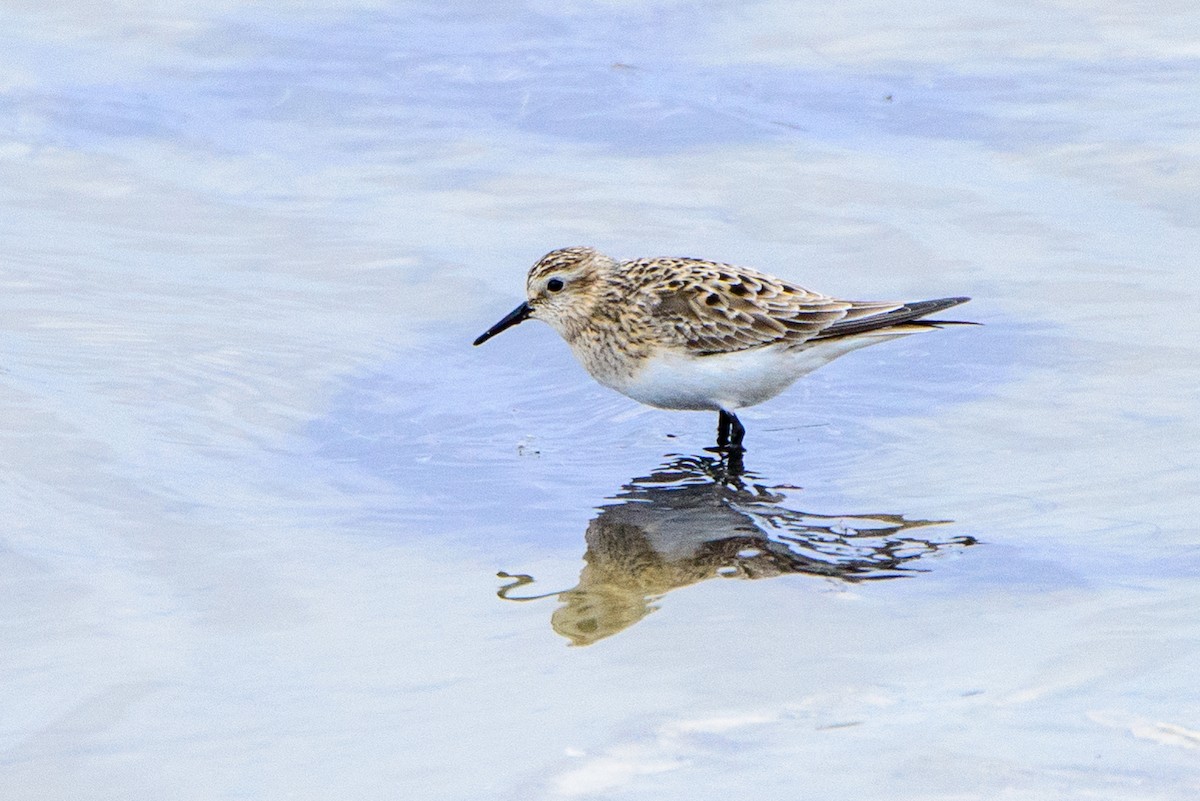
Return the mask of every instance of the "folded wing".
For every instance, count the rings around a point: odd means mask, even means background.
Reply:
[[[965,302],[968,298],[949,298],[908,303],[890,301],[866,302],[839,300],[749,269],[695,259],[629,261],[626,266],[632,273],[641,270],[661,271],[666,260],[670,269],[656,281],[649,283],[651,314],[676,335],[676,344],[696,355],[714,355],[776,344],[800,345],[813,340],[850,336],[912,323],[925,316]],[[933,321],[918,325],[936,325]]]

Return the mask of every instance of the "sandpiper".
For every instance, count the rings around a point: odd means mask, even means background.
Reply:
[[[839,300],[751,269],[694,258],[654,258],[617,261],[589,247],[568,247],[549,252],[530,269],[526,282],[527,300],[473,341],[476,346],[528,318],[547,322],[565,339],[582,365],[598,382],[644,404],[665,409],[718,411],[717,447],[728,452],[742,452],[745,430],[734,411],[775,397],[802,376],[851,351],[886,340],[960,321],[924,320],[926,316],[968,301],[967,296],[910,302]]]

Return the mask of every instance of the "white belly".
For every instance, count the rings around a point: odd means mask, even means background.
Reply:
[[[857,337],[817,343],[809,347],[786,349],[775,347],[765,347],[710,356],[692,356],[674,352],[664,352],[648,359],[631,378],[604,383],[635,400],[658,408],[685,410],[733,410],[758,404],[776,396],[802,376],[853,350],[899,335]]]

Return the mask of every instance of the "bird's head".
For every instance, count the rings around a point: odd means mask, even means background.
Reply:
[[[590,247],[569,247],[552,251],[544,256],[530,269],[526,281],[526,301],[477,338],[473,344],[479,345],[501,332],[530,318],[544,321],[566,338],[589,318],[601,296],[601,291],[610,276],[619,266],[614,260]]]

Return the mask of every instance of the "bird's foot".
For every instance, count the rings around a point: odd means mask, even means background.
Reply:
[[[706,452],[714,453],[720,456],[720,471],[726,478],[737,478],[745,472],[744,463],[744,456],[746,449],[740,445],[718,445],[704,448]]]

